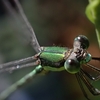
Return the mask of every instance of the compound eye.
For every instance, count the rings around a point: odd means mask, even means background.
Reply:
[[[86,54],[85,58],[83,59],[81,63],[84,64],[88,63],[91,59],[92,59],[91,54],[87,53],[89,54]]]
[[[83,35],[79,35],[79,36],[75,38],[74,43],[75,46],[75,43],[80,42],[80,47],[84,48],[82,49],[87,49],[89,46],[89,41],[87,37]]]
[[[77,60],[71,59],[69,59],[65,61],[64,66],[66,70],[70,73],[74,74],[78,72],[79,72],[80,68],[80,64]]]

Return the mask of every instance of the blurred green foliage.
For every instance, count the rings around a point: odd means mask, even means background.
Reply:
[[[95,25],[97,37],[99,45],[100,47],[100,0],[89,0],[89,3],[87,7],[86,8],[86,14],[90,21]]]

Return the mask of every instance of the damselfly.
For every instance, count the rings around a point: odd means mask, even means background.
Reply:
[[[0,94],[0,100],[4,100],[13,92],[18,88],[22,86],[24,84],[30,79],[34,77],[34,76],[39,73],[46,72],[44,73],[51,71],[61,71],[65,70],[69,73],[71,74],[75,74],[76,77],[83,93],[87,100],[90,100],[87,95],[82,83],[83,82],[91,93],[94,95],[98,95],[100,94],[100,90],[96,88],[90,83],[89,79],[95,81],[99,80],[100,78],[100,76],[96,76],[96,77],[93,76],[84,69],[84,67],[87,67],[92,70],[96,72],[96,73],[100,73],[100,69],[88,63],[92,60],[96,60],[100,61],[100,58],[98,57],[92,57],[91,55],[87,50],[89,46],[89,42],[87,37],[83,35],[80,35],[75,38],[73,44],[73,48],[61,47],[54,46],[50,47],[51,46],[45,47],[40,47],[40,46],[37,40],[34,32],[30,24],[27,20],[26,16],[24,15],[23,10],[18,0],[15,0],[15,3],[19,12],[21,16],[25,22],[32,36],[31,40],[33,48],[34,48],[37,53],[35,56],[34,54],[34,56],[19,60],[10,62],[3,64],[0,65],[0,72],[11,71],[13,71],[22,68],[36,66],[34,70],[21,79],[6,90]],[[4,3],[9,10],[14,15],[16,15],[17,14],[13,11],[12,10],[8,2],[5,0]]]

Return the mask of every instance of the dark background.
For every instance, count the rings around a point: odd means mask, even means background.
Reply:
[[[76,36],[81,34],[85,35],[89,38],[90,44],[90,46],[88,50],[93,56],[100,56],[100,53],[98,45],[94,26],[87,18],[85,14],[85,9],[88,3],[88,0],[21,0],[21,4],[24,10],[26,15],[35,31],[36,35],[41,46],[53,46],[51,45],[60,46],[66,46],[70,48],[74,47],[73,46],[73,41]],[[86,100],[81,91],[75,76],[70,74],[65,71],[61,72],[52,72],[44,76],[38,76],[35,78],[25,86],[14,93],[6,100],[74,100]],[[5,7],[1,1],[0,2],[0,63],[2,63],[19,59],[31,56],[35,54],[35,52],[31,46],[30,43],[30,38],[27,36],[30,35],[24,25],[25,24],[21,24],[17,23],[16,25],[16,20],[12,17],[7,14],[7,11]],[[0,91],[2,91],[18,80],[26,74],[30,72],[33,68],[25,68],[18,71],[15,71],[11,73],[7,72],[5,73],[1,73],[0,76],[1,81],[0,82]],[[86,90],[89,96],[93,100],[99,100],[100,96],[96,97],[92,96],[86,88]],[[96,61],[92,63],[99,67],[100,67],[98,63]],[[95,87],[99,86],[99,82],[96,82]],[[15,10],[15,7],[13,3],[12,3],[14,8]]]

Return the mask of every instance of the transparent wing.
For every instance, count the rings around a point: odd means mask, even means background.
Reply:
[[[23,21],[24,24],[24,26],[26,25],[26,29],[24,28],[23,32],[27,31],[27,29],[31,37],[31,44],[32,44],[32,46],[37,53],[39,53],[41,50],[40,46],[38,42],[35,33],[27,18],[25,15],[22,8],[18,0],[14,0],[14,2],[17,8],[18,11],[18,13],[13,8],[10,3],[8,2],[8,0],[2,0],[7,9],[7,10],[11,16],[12,15],[16,19],[16,21],[19,21],[17,23],[19,22],[20,23],[22,24],[21,22]],[[18,13],[20,13],[18,14]],[[22,26],[21,26],[22,27]]]
[[[36,56],[31,56],[33,57],[30,57],[18,60],[9,62],[8,63],[0,64],[0,74],[2,72],[6,72],[7,71],[11,72],[15,70],[16,70],[27,67],[31,67],[35,66],[39,64],[39,61],[38,61]]]

